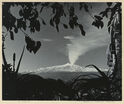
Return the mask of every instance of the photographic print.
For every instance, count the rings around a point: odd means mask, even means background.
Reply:
[[[9,100],[35,100],[42,101],[46,100],[55,101],[63,100],[70,101],[122,101],[122,2],[2,2],[2,101]]]

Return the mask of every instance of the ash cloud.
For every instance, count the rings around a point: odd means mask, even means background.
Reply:
[[[100,31],[99,29],[96,33],[96,31],[88,32],[86,37],[84,37],[79,34],[76,35],[78,36],[65,36],[64,38],[70,41],[69,45],[68,43],[67,45],[68,57],[71,64],[73,64],[77,61],[80,56],[85,54],[87,52],[93,49],[98,48],[103,46],[108,45],[109,39],[109,38],[108,34],[103,32],[98,32]],[[102,31],[104,31],[103,29]]]

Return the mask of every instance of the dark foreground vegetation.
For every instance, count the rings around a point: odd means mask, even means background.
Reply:
[[[82,24],[78,22],[78,17],[75,12],[75,8],[72,4],[64,3],[65,4],[59,3],[20,3],[14,2],[16,3],[3,3],[2,16],[3,23],[2,24],[7,30],[7,34],[3,30],[2,47],[2,55],[3,59],[2,70],[2,94],[3,100],[89,100],[105,100],[116,101],[122,99],[122,92],[121,88],[122,88],[121,82],[122,76],[122,69],[121,65],[122,59],[122,31],[121,27],[122,25],[121,17],[122,13],[121,4],[120,2],[114,3],[107,3],[107,8],[101,12],[97,15],[92,15],[89,9],[89,3],[78,3],[80,11],[83,9],[91,16],[93,20],[92,25],[98,28],[103,28],[104,24],[102,20],[106,17],[108,20],[108,26],[107,26],[111,39],[109,46],[108,63],[111,70],[112,68],[112,73],[108,74],[102,72],[99,68],[94,65],[87,65],[92,66],[98,71],[99,75],[90,74],[88,75],[82,75],[75,78],[68,82],[65,82],[61,80],[49,79],[45,79],[37,75],[29,74],[22,74],[18,73],[23,54],[24,52],[24,48],[23,50],[16,69],[15,68],[15,59],[16,53],[13,54],[13,65],[8,63],[5,57],[4,51],[5,47],[4,46],[5,39],[9,31],[10,39],[14,41],[14,35],[19,31],[23,31],[26,44],[26,49],[30,52],[36,53],[41,47],[41,41],[36,41],[29,36],[26,32],[25,34],[26,28],[30,28],[30,32],[40,31],[40,21],[38,20],[39,16],[38,13],[37,6],[41,6],[40,14],[44,8],[51,8],[52,14],[50,20],[50,25],[55,28],[59,33],[59,24],[63,25],[65,29],[71,28],[73,30],[77,26],[80,30],[82,35],[85,36],[85,31]],[[22,17],[18,19],[10,13],[10,6],[22,6],[18,14]],[[67,16],[69,17],[68,24],[63,23],[60,21],[62,16]],[[47,25],[42,17],[41,19],[43,25]],[[64,10],[69,10],[66,14]],[[28,26],[26,21],[31,24]],[[110,13],[110,17],[109,19],[108,13]],[[62,7],[68,7],[65,9]]]
[[[73,79],[72,80],[72,81],[65,82],[59,79],[58,80],[52,79],[45,79],[37,75],[28,73],[26,74],[18,74],[12,71],[11,65],[5,66],[3,64],[3,100],[89,100],[121,100],[121,90],[120,82],[121,81],[117,80],[114,82],[102,72],[101,71],[97,69],[101,74],[99,75],[94,74],[86,75],[81,75]],[[98,68],[95,66],[94,66],[94,67]]]

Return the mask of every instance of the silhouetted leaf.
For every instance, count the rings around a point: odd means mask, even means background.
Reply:
[[[14,35],[12,31],[10,31],[10,36],[11,40],[14,40]]]
[[[59,28],[57,24],[56,26],[57,32],[59,32]]]
[[[15,34],[16,33],[18,32],[18,28],[16,26],[14,29]]]
[[[74,24],[72,20],[70,20],[69,23],[70,28],[74,29]]]
[[[58,25],[60,22],[60,17],[59,19],[58,17],[54,19],[56,25]]]
[[[22,27],[25,31],[26,29],[26,22],[24,21],[22,21]]]
[[[42,18],[42,22],[45,26],[47,24],[45,22]]]
[[[40,24],[39,20],[34,21],[36,22],[35,27],[36,30],[39,31],[40,31]]]
[[[9,25],[12,27],[15,25],[16,19],[12,14],[10,14],[8,20],[9,18]]]
[[[103,28],[104,24],[101,20],[100,23],[101,28]]]
[[[21,28],[22,26],[22,24],[23,18],[19,18],[21,19],[17,19],[17,28]]]
[[[31,32],[35,32],[35,28],[33,27],[31,27],[30,30]]]
[[[78,21],[78,19],[77,15],[71,17],[70,15],[69,24],[69,25],[71,29],[74,29],[74,26],[78,26],[77,19]]]
[[[110,27],[108,27],[108,31],[110,34]]]
[[[38,41],[37,40],[36,45],[33,50],[34,54],[36,54],[36,52],[40,49],[41,45],[41,43],[42,42]]]
[[[91,65],[87,65],[86,67],[93,66],[104,78],[108,78],[107,75],[96,66],[92,64]]]
[[[111,24],[111,20],[109,21],[107,26],[109,26]]]
[[[69,10],[69,14],[71,17],[74,16],[74,10],[75,10],[73,6],[71,6]]]
[[[85,32],[82,25],[80,24],[79,23],[79,27],[81,31],[81,33],[84,37],[85,36]]]
[[[17,60],[16,59],[16,54],[14,52],[13,57],[13,61]]]
[[[86,4],[84,4],[84,10],[87,12],[89,12],[88,5]]]
[[[44,7],[42,6],[40,10],[40,14],[41,13]]]
[[[73,13],[75,9],[72,5],[70,8],[71,13],[72,11]]]
[[[33,18],[31,19],[37,19],[38,17],[38,12],[35,8],[34,11]]]
[[[98,20],[102,20],[103,18],[100,16],[95,15],[94,17]]]
[[[66,29],[68,29],[68,26],[65,24],[63,24],[63,27]]]
[[[112,4],[112,2],[107,2],[107,5],[110,7]]]
[[[82,10],[83,6],[83,3],[79,3],[79,7],[80,5],[79,9]]]
[[[54,8],[56,7],[52,6],[52,11],[54,15],[56,9]]]
[[[94,25],[95,27],[96,23],[94,20],[92,24],[93,25]]]
[[[76,14],[72,19],[72,20],[75,26],[76,25],[79,24],[77,22],[78,18]]]
[[[50,25],[54,27],[53,19],[51,17],[50,21]]]
[[[27,28],[26,23],[23,19],[24,18],[19,18],[21,19],[17,19],[17,28],[24,28],[22,29],[26,30],[26,26]]]
[[[104,25],[102,21],[98,20],[100,21],[96,20],[94,21],[93,21],[92,25],[96,26],[99,30],[99,27],[103,28]]]
[[[25,36],[25,40],[27,45],[26,47],[29,52],[32,52],[35,46],[35,41],[30,38],[29,36]]]

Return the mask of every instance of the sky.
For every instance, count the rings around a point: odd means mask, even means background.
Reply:
[[[45,26],[41,25],[40,30],[41,28],[40,32],[30,33],[29,29],[28,28],[25,32],[33,39],[39,41],[41,41],[42,45],[38,52],[35,54],[28,52],[30,51],[25,50],[23,58],[21,64],[19,72],[30,71],[30,70],[34,71],[42,67],[48,67],[58,65],[62,65],[68,63],[75,64],[83,66],[85,66],[89,64],[94,64],[99,67],[102,68],[108,68],[107,65],[107,61],[106,52],[110,39],[109,35],[107,31],[107,20],[106,18],[103,20],[105,24],[103,29],[98,29],[95,27],[91,25],[93,21],[89,14],[83,11],[80,13],[78,9],[75,11],[79,18],[79,22],[84,25],[84,29],[86,32],[86,36],[82,36],[79,29],[75,28],[74,30],[70,29],[64,29],[60,24],[60,32],[57,32],[55,28],[51,27],[49,24]],[[5,53],[8,62],[12,64],[12,59],[14,51],[16,54],[16,66],[17,64],[22,51],[25,44],[24,35],[25,34],[20,31],[15,35],[15,39],[14,41],[10,40],[9,35],[7,38],[5,42],[5,48],[6,46]],[[93,8],[94,9],[90,10],[93,15],[97,14],[105,9],[106,5],[105,3],[92,3]],[[50,16],[49,15],[50,10],[44,10],[41,16],[45,17],[45,21],[49,23],[48,21]],[[20,7],[12,7],[11,10],[14,16],[15,15],[18,19],[19,17],[18,12],[19,8]],[[63,18],[63,22],[64,20],[65,24],[67,20]],[[7,31],[6,30],[3,26],[3,31]]]

